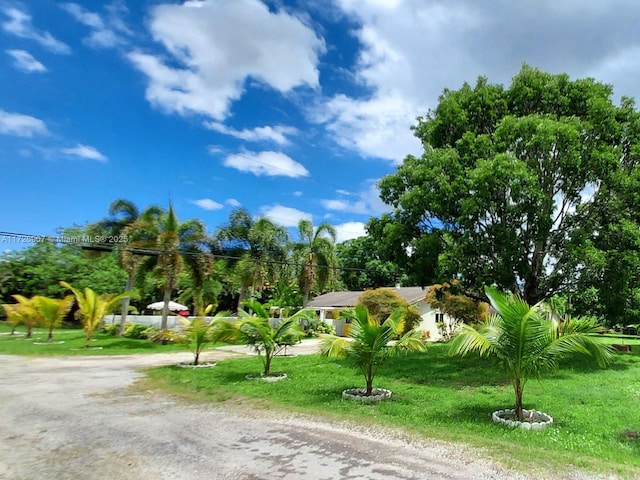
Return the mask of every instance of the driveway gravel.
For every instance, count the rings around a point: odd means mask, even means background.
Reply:
[[[353,480],[503,479],[549,478],[545,476],[528,477],[509,471],[465,448],[437,442],[415,441],[381,430],[375,430],[293,416],[276,420],[269,418],[269,411],[252,411],[248,408],[229,411],[211,405],[191,404],[162,394],[129,387],[144,374],[138,370],[150,366],[191,360],[191,353],[118,356],[66,357],[34,357],[0,356],[0,478],[14,480],[48,479],[65,480],[101,479],[222,479],[245,480],[270,479]],[[221,360],[240,353],[230,351],[214,351],[205,360]],[[557,478],[580,479],[587,478],[574,472]]]

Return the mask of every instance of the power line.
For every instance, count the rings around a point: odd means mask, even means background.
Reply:
[[[129,252],[133,255],[146,256],[159,256],[166,252],[159,248],[142,246],[127,246],[124,241],[99,241],[103,238],[125,239],[121,236],[91,235],[68,236],[64,235],[37,235],[13,232],[0,231],[0,243],[18,243],[23,244],[48,242],[58,244],[78,246],[84,250],[106,252],[121,250]],[[197,257],[211,256],[215,259],[238,261],[243,260],[258,263],[304,267],[304,264],[285,260],[264,259],[226,254],[210,253],[178,249],[173,252],[186,256]],[[369,270],[356,267],[348,267],[321,265],[315,265],[316,268],[340,271],[371,272]]]

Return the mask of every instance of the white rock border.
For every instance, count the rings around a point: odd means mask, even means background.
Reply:
[[[508,418],[503,418],[506,416],[512,416],[516,413],[514,409],[506,409],[492,412],[492,421],[495,423],[505,425],[511,428],[515,428],[518,427],[525,430],[530,430],[539,431],[543,430],[553,423],[553,417],[545,413],[534,410],[523,410],[523,415],[531,419],[531,421],[526,421],[522,422]]]
[[[245,376],[246,379],[252,381],[275,382],[288,379],[287,373],[274,373],[267,376],[255,374],[249,374]]]
[[[366,388],[353,388],[342,391],[342,398],[346,400],[350,400],[357,401],[364,403],[378,403],[391,398],[392,394],[390,390],[378,388],[374,388],[372,391],[372,395],[366,395]]]
[[[193,369],[204,368],[211,368],[216,366],[218,364],[214,363],[205,362],[201,362],[197,365],[192,364],[194,363],[180,363],[176,365],[177,367],[182,368],[189,368]]]

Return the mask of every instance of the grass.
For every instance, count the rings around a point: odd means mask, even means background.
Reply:
[[[95,332],[92,337],[91,348],[85,349],[86,337],[85,331],[81,329],[54,329],[53,342],[49,344],[46,343],[48,330],[36,327],[33,331],[33,338],[27,339],[25,333],[25,329],[21,327],[17,330],[18,335],[10,335],[11,328],[5,324],[0,324],[0,354],[29,355],[118,355],[140,353],[162,353],[180,351],[189,351],[189,346],[184,344],[162,345],[153,343],[147,340],[133,339],[112,336],[103,333]]]
[[[231,405],[246,400],[260,408],[316,414],[338,419],[397,428],[422,437],[458,442],[481,448],[487,454],[516,469],[566,471],[575,467],[591,472],[615,473],[626,478],[640,478],[640,441],[627,438],[623,431],[640,431],[640,356],[637,352],[616,354],[615,362],[607,369],[600,369],[587,357],[577,356],[565,362],[560,370],[527,384],[524,397],[525,407],[543,411],[554,416],[555,425],[542,432],[514,430],[495,425],[490,420],[490,412],[513,405],[513,391],[508,379],[496,362],[489,359],[447,357],[446,345],[434,344],[426,354],[412,354],[394,358],[382,367],[374,382],[374,387],[390,388],[394,393],[393,400],[376,405],[363,405],[341,400],[342,389],[363,385],[363,378],[347,362],[327,360],[317,355],[275,359],[273,371],[286,371],[289,381],[270,383],[245,381],[245,374],[260,372],[260,364],[257,358],[225,360],[214,369],[188,370],[166,366],[148,371],[150,381],[157,387],[189,398]]]

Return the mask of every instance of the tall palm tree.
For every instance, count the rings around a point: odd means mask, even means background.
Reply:
[[[584,318],[565,319],[562,323],[549,318],[542,314],[540,304],[532,306],[518,296],[506,295],[491,287],[485,287],[485,292],[496,314],[475,328],[464,324],[450,346],[450,355],[465,355],[471,352],[477,352],[482,356],[495,356],[501,361],[506,371],[511,377],[515,395],[515,414],[518,420],[523,421],[523,391],[527,381],[547,370],[557,369],[559,360],[572,353],[583,353],[592,355],[600,366],[606,365],[612,358],[611,348],[592,335],[602,329],[593,320]]]
[[[395,342],[389,343],[402,332],[403,328],[402,318],[404,313],[402,308],[398,308],[386,319],[382,322],[370,315],[366,307],[362,305],[357,305],[354,311],[344,311],[344,317],[354,319],[350,332],[350,338],[327,335],[322,336],[320,351],[323,356],[334,357],[340,357],[344,356],[350,359],[355,367],[359,369],[365,378],[367,396],[372,395],[373,391],[373,380],[380,366],[392,355],[400,352],[413,351],[425,351],[426,347],[419,332],[410,329]]]
[[[61,281],[59,285],[72,291],[75,297],[78,308],[77,314],[86,333],[86,342],[85,347],[89,348],[92,335],[104,317],[106,315],[114,311],[125,296],[135,296],[136,294],[132,292],[127,292],[117,295],[99,295],[94,291],[87,287],[83,291],[75,288],[66,282]]]
[[[277,264],[286,260],[287,253],[286,248],[288,240],[288,235],[285,228],[264,217],[254,220],[246,209],[236,209],[231,214],[227,225],[218,230],[216,237],[221,249],[226,253],[241,258],[234,265],[234,276],[241,287],[238,302],[239,311],[251,287],[258,292],[265,288],[266,284],[274,282],[278,271]]]
[[[213,258],[204,250],[208,240],[205,225],[198,219],[190,219],[180,223],[170,203],[168,211],[157,222],[153,219],[148,221],[143,220],[140,229],[145,232],[145,238],[153,238],[152,244],[148,239],[141,241],[139,245],[154,249],[156,254],[148,259],[142,267],[143,271],[155,270],[163,279],[163,303],[161,329],[167,330],[169,303],[178,281],[180,274],[186,266],[194,276],[196,285],[201,285],[207,277],[210,272],[209,264],[213,262]],[[196,308],[202,310],[201,301],[201,288],[196,300]]]
[[[133,289],[137,273],[144,258],[134,247],[139,246],[145,246],[149,243],[148,238],[149,225],[156,223],[164,212],[162,208],[155,206],[148,207],[142,213],[133,202],[125,199],[116,199],[109,207],[109,217],[97,223],[96,227],[108,233],[112,237],[119,237],[125,241],[113,244],[117,250],[120,267],[127,273],[127,280],[124,291],[129,291]],[[118,336],[123,335],[131,297],[124,297],[122,301],[121,315]]]
[[[315,229],[311,221],[302,218],[298,225],[300,241],[294,245],[294,251],[297,261],[302,263],[299,275],[299,280],[301,288],[304,293],[303,300],[303,308],[307,305],[310,293],[315,285],[322,291],[328,282],[334,278],[337,261],[335,242],[337,234],[333,226],[325,222],[321,224]]]

